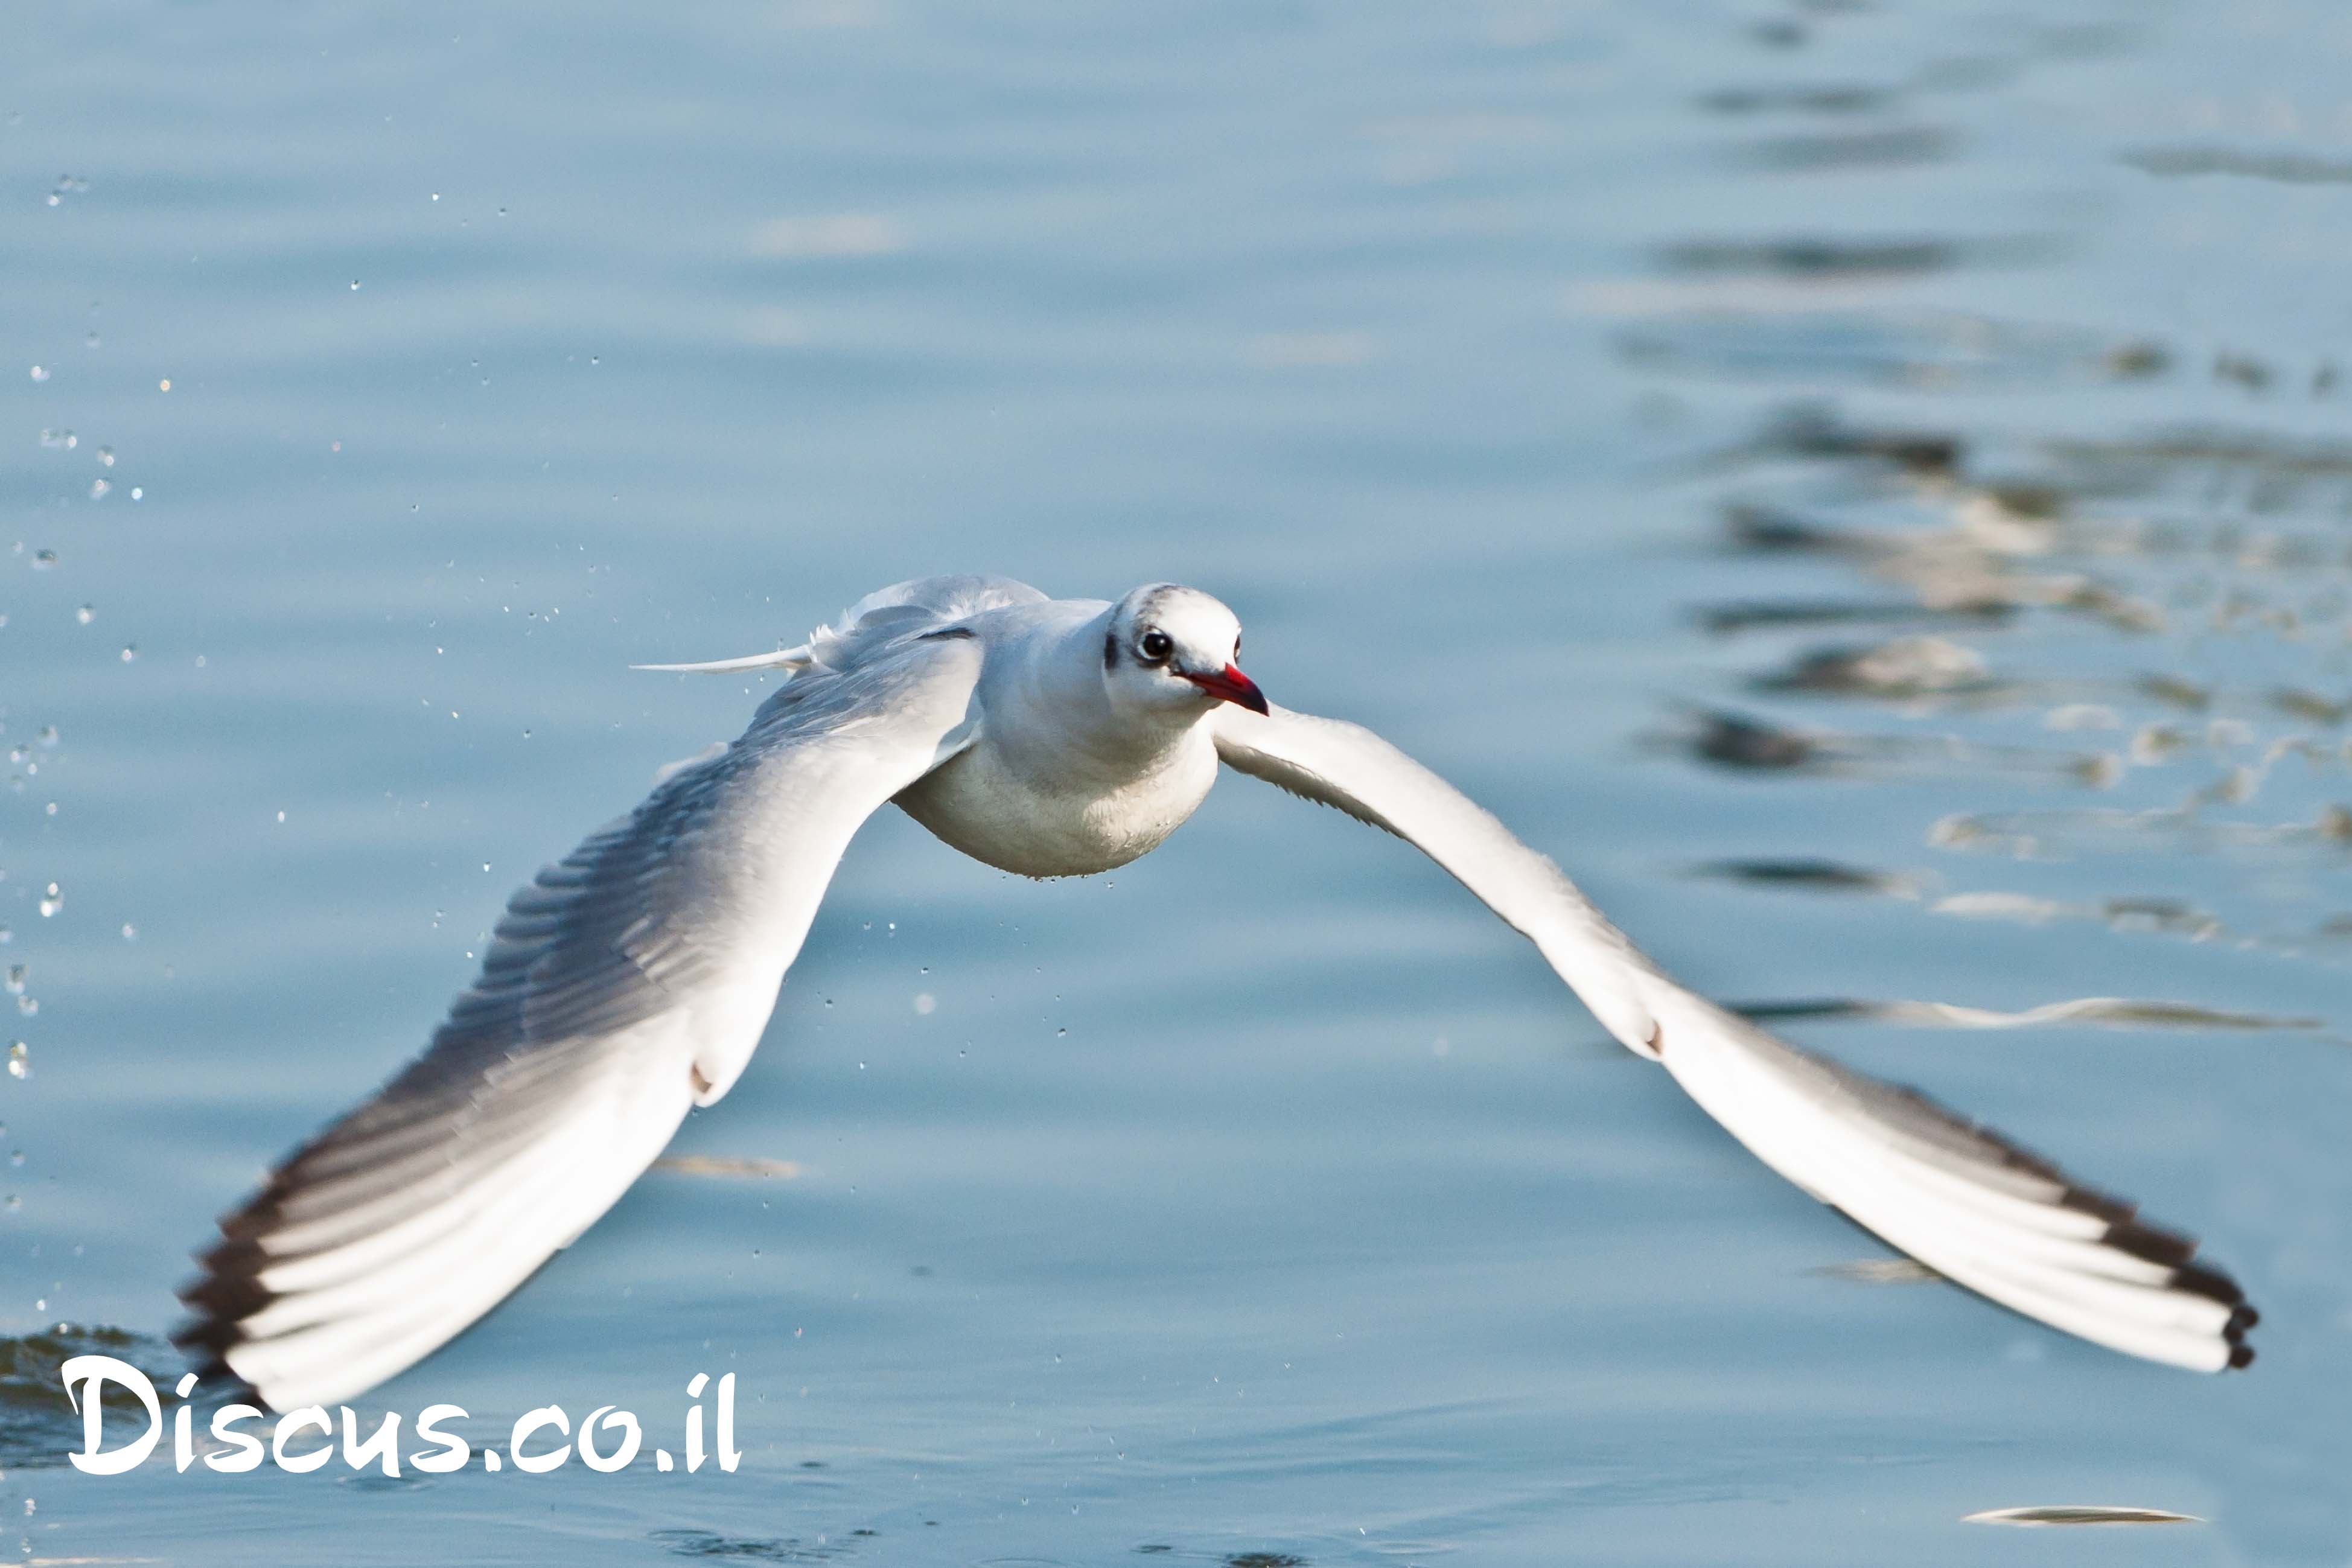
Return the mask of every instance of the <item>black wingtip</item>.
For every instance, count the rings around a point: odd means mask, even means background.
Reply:
[[[2241,1300],[2234,1307],[2222,1330],[2223,1337],[2230,1348],[2225,1370],[2242,1370],[2251,1365],[2256,1357],[2254,1348],[2245,1342],[2245,1334],[2261,1321],[2261,1315],[2255,1308]]]
[[[2192,1261],[2186,1261],[2174,1268],[2168,1283],[2170,1288],[2204,1298],[2224,1306],[2243,1310],[2245,1300],[2243,1290],[2231,1277],[2218,1269]]]

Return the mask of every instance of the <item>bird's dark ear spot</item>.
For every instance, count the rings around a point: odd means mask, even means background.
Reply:
[[[1107,633],[1104,647],[1104,662],[1106,669],[1115,669],[1118,662],[1118,643],[1116,629]]]

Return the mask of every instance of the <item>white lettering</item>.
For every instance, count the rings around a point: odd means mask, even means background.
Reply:
[[[305,1473],[318,1469],[332,1457],[334,1432],[331,1419],[322,1406],[312,1405],[282,1415],[274,1428],[271,1447],[272,1460],[282,1469],[296,1473]],[[303,1455],[289,1458],[287,1452],[288,1438],[313,1425],[328,1439],[325,1447]]]
[[[88,1474],[109,1475],[124,1473],[142,1463],[160,1440],[163,1426],[160,1404],[153,1386],[146,1375],[126,1362],[110,1356],[82,1355],[67,1359],[58,1369],[67,1392],[84,1419],[83,1451],[68,1455],[70,1464]],[[137,1394],[151,1419],[147,1431],[136,1441],[108,1454],[100,1453],[103,1416],[101,1393],[104,1383],[110,1380]],[[74,1393],[77,1383],[82,1386],[79,1396]]]
[[[231,1429],[234,1423],[259,1418],[266,1413],[252,1405],[235,1404],[224,1406],[215,1412],[211,1423],[211,1433],[215,1439],[232,1445],[237,1451],[232,1454],[208,1453],[205,1456],[205,1467],[221,1473],[243,1473],[257,1468],[263,1460],[266,1447],[254,1436]]]
[[[561,1406],[553,1405],[530,1411],[517,1420],[511,1431],[509,1450],[517,1468],[529,1473],[544,1473],[561,1467],[570,1458],[570,1443],[542,1455],[526,1456],[520,1449],[525,1437],[545,1426],[551,1426],[568,1436],[571,1431],[567,1416]]]
[[[583,1462],[597,1472],[609,1473],[625,1468],[637,1456],[642,1441],[642,1431],[633,1413],[607,1405],[598,1407],[581,1422],[577,1438],[577,1447]],[[609,1458],[599,1454],[592,1439],[601,1421],[607,1426],[625,1429],[625,1436],[617,1450]]]
[[[349,1406],[341,1406],[345,1462],[353,1471],[364,1470],[372,1461],[380,1459],[383,1474],[396,1479],[400,1473],[396,1450],[400,1416],[394,1413],[387,1413],[373,1436],[363,1445],[357,1441],[357,1417]]]
[[[417,1470],[427,1473],[448,1473],[462,1469],[472,1456],[469,1446],[462,1437],[437,1430],[436,1424],[443,1420],[463,1420],[467,1413],[461,1407],[449,1404],[436,1404],[427,1407],[419,1416],[415,1425],[416,1435],[420,1439],[442,1445],[438,1453],[422,1453],[411,1456],[411,1462]]]

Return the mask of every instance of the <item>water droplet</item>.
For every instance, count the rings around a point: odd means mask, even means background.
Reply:
[[[26,1042],[20,1040],[11,1044],[8,1054],[8,1069],[11,1076],[22,1079],[29,1075],[29,1048]]]
[[[97,448],[97,455],[102,466],[110,467],[114,466],[116,459],[115,455],[110,447],[101,446]]]
[[[134,661],[137,657],[137,652],[135,645],[126,645],[121,651],[120,658],[121,662],[128,663]]]
[[[31,365],[29,373],[30,379],[37,383],[44,383],[49,379],[50,372],[45,367],[38,364]]]
[[[13,942],[13,929],[4,926],[0,926],[0,945],[7,944]]]
[[[60,739],[58,728],[53,724],[44,726],[36,738],[44,750],[55,750],[59,743]]]
[[[44,428],[40,433],[39,443],[44,449],[68,449],[77,443],[78,438],[74,432],[68,429]]]
[[[936,997],[929,993],[917,994],[913,1000],[914,1011],[919,1016],[928,1016],[935,1012],[938,1005]]]
[[[37,1014],[39,1005],[38,1000],[29,995],[17,997],[16,1007],[21,1016],[30,1016]]]
[[[38,910],[43,918],[52,917],[62,909],[63,901],[59,884],[51,882],[47,885],[46,893],[39,902]]]
[[[168,378],[163,378],[159,381],[159,390],[163,393],[168,393],[172,388],[172,381]]]
[[[75,615],[78,624],[88,625],[94,621],[95,614],[94,605],[85,604],[77,608]]]
[[[127,942],[135,942],[138,935],[135,926],[129,922],[125,922],[121,929],[121,937]]]
[[[45,804],[45,815],[52,816],[57,815],[58,809],[58,803],[51,801]]]
[[[350,286],[352,291],[358,291],[362,288],[362,284],[360,280],[355,279],[352,282]]]
[[[140,487],[134,487],[131,492],[132,501],[138,501],[143,500],[143,489]]]
[[[285,811],[281,809],[276,813],[276,820],[282,825],[286,820],[286,815]],[[438,915],[438,911],[436,911],[436,919]]]
[[[1066,1027],[1058,1027],[1056,1030],[1056,1037],[1066,1037],[1068,1032]]]
[[[89,497],[93,500],[101,499],[111,491],[112,484],[102,478],[92,481],[89,491]]]
[[[45,549],[36,552],[31,565],[35,571],[45,571],[55,567],[58,563],[58,558],[55,551]]]
[[[5,985],[8,994],[17,995],[25,994],[27,985],[28,970],[26,965],[19,963],[9,966],[5,973]]]

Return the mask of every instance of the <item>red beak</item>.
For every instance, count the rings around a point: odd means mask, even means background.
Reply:
[[[1234,665],[1228,663],[1221,671],[1213,673],[1181,672],[1182,677],[1213,697],[1250,710],[1261,715],[1269,714],[1268,704],[1259,688]]]

